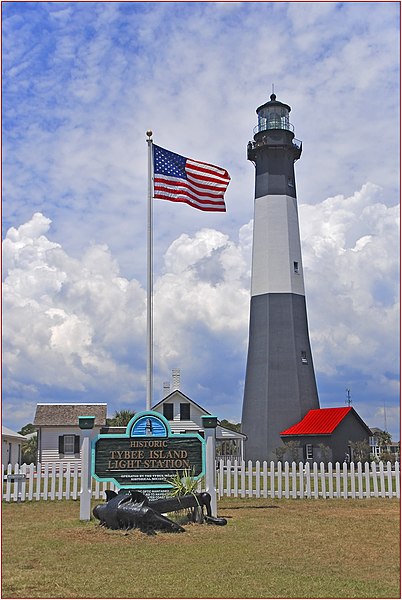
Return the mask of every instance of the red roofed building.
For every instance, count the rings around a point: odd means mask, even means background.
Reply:
[[[371,432],[369,428],[352,407],[339,407],[310,410],[301,421],[290,427],[280,433],[281,438],[284,442],[297,441],[300,447],[299,456],[300,460],[311,462],[344,462],[348,457],[353,461],[353,450],[350,443],[364,441],[368,443]]]

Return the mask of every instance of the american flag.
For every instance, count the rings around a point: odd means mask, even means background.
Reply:
[[[224,195],[230,180],[230,176],[226,170],[216,166],[187,158],[153,144],[154,172],[154,198],[163,199],[176,202],[183,202],[204,211],[226,211]]]

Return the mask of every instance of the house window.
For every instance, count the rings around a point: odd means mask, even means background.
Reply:
[[[67,434],[65,435],[59,436],[59,454],[66,455],[70,455],[79,454],[80,450],[80,436],[72,434]]]
[[[295,261],[293,263],[294,271],[295,273],[299,273],[299,262]]]
[[[301,351],[301,362],[304,364],[308,364],[307,356],[307,352],[305,351]]]
[[[311,444],[306,444],[305,449],[306,456],[306,460],[312,460],[313,458],[313,445]]]
[[[75,436],[73,435],[65,435],[64,438],[64,454],[74,454],[74,450]]]
[[[190,404],[188,403],[180,403],[180,420],[190,420]]]
[[[173,403],[166,403],[164,404],[163,405],[163,415],[167,420],[172,421],[173,419]]]

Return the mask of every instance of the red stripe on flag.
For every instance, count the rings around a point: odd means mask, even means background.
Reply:
[[[155,183],[160,187],[162,186],[173,189],[182,189],[184,190],[189,189],[194,193],[201,196],[223,197],[225,190],[219,189],[215,189],[210,187],[204,186],[201,187],[194,184],[193,182],[179,178],[170,178],[163,176],[155,176]]]
[[[201,204],[207,204],[211,206],[216,205],[224,205],[223,196],[219,198],[212,198],[208,196],[202,197],[193,194],[188,190],[180,190],[176,188],[171,189],[169,188],[156,186],[154,197],[162,199],[173,200],[177,196],[181,202],[183,198],[188,198],[192,200]]]
[[[224,203],[217,204],[219,203],[209,204],[201,204],[195,201],[193,201],[187,197],[181,197],[174,195],[171,197],[167,197],[163,196],[155,195],[155,198],[164,200],[168,200],[172,202],[185,203],[193,207],[201,210],[206,211],[226,212],[226,207]]]

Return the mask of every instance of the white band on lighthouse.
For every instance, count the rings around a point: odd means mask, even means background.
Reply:
[[[266,195],[255,199],[251,291],[251,296],[269,293],[291,293],[305,295],[303,275],[297,206],[295,197],[280,195]]]

